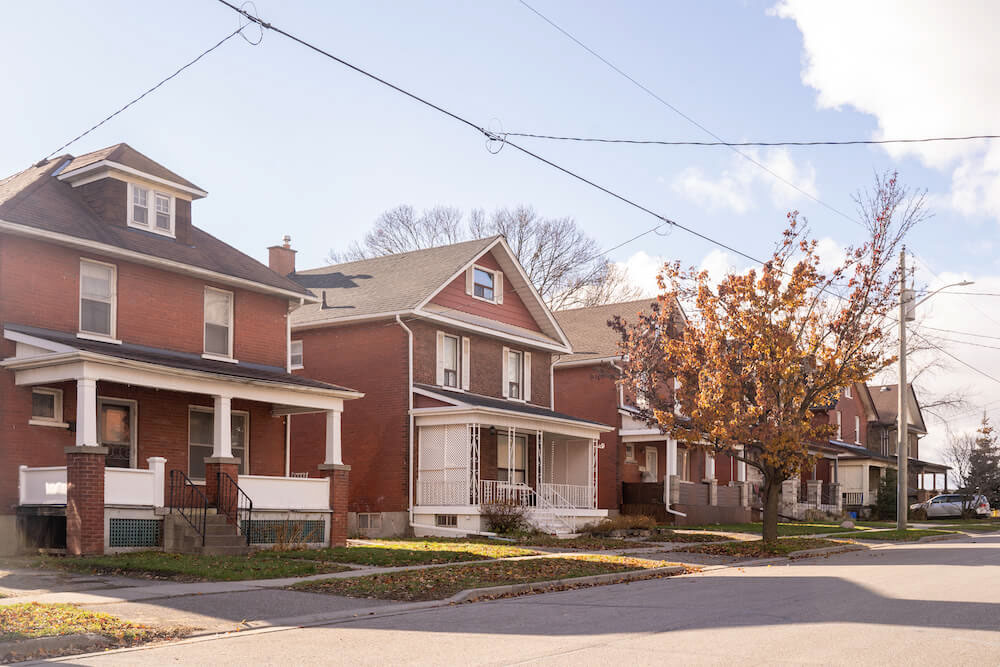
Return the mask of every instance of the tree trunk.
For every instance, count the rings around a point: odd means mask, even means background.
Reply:
[[[762,538],[765,543],[775,543],[778,538],[778,514],[781,483],[769,481],[765,485],[765,498],[763,510],[763,525]]]

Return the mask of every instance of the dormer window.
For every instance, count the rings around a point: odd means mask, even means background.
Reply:
[[[129,205],[128,226],[174,237],[174,196],[135,184],[129,183]]]

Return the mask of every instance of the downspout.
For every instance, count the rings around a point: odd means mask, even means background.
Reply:
[[[410,528],[422,528],[465,535],[471,534],[492,537],[496,537],[496,533],[484,531],[475,531],[453,528],[448,528],[416,523],[414,519],[415,489],[414,450],[414,435],[413,396],[413,335],[412,331],[397,314],[394,318],[407,334],[408,340],[408,405],[409,427],[408,431],[409,471],[408,511],[409,517],[408,523]]]

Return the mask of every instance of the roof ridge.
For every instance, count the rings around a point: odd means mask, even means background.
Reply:
[[[658,296],[642,298],[626,301],[615,302],[570,308],[553,311],[553,315],[557,315],[563,313],[575,312],[587,310],[595,310],[601,308],[607,308],[617,306],[625,306],[638,303],[650,303],[658,301]]]
[[[384,254],[362,259],[353,260],[295,272],[296,275],[314,275],[333,272],[343,267],[377,261],[387,261],[391,259],[397,259],[449,248],[480,243],[484,248],[502,235],[495,235],[491,237],[485,237],[425,248],[420,248],[404,252]]]

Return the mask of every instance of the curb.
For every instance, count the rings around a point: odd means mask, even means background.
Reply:
[[[563,579],[471,589],[460,592],[443,601],[448,604],[470,602],[480,599],[511,595],[518,595],[535,592],[548,592],[568,589],[581,585],[607,585],[627,582],[654,577],[658,575],[673,575],[687,572],[687,567],[676,565],[631,571],[619,573],[611,573]]]
[[[0,660],[11,658],[18,659],[18,655],[24,655],[26,659],[33,660],[30,655],[39,651],[50,652],[59,650],[78,649],[93,651],[109,645],[113,642],[104,635],[97,633],[87,633],[83,634],[59,635],[0,642]]]

